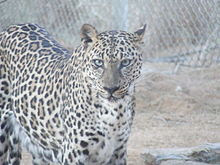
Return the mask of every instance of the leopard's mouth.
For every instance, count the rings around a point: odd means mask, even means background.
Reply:
[[[110,94],[106,93],[108,94],[98,93],[98,96],[103,99],[108,100],[110,102],[116,102],[124,98],[127,94],[126,93],[122,95],[118,95],[120,96],[114,94]]]
[[[100,87],[101,88],[96,89],[96,96],[99,98],[106,100],[110,102],[116,102],[120,100],[125,98],[125,96],[129,95],[129,88],[117,88],[119,89],[113,92],[110,92],[106,90],[105,89]]]
[[[120,98],[110,95],[106,94],[108,95],[104,94],[98,93],[98,96],[103,99],[107,100],[111,102],[115,102],[119,100]]]
[[[110,102],[116,102],[120,99],[122,98],[113,97],[115,96],[110,96],[106,99]]]

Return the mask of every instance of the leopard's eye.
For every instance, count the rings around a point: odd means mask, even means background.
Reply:
[[[125,67],[131,64],[131,59],[125,59],[121,61],[121,66],[124,67]]]
[[[96,67],[102,67],[104,65],[104,61],[100,59],[95,59],[94,58],[93,63]]]

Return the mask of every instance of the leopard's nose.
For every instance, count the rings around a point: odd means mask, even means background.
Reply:
[[[113,95],[112,94],[119,89],[118,85],[117,87],[107,88],[109,87],[103,87],[105,91],[106,90],[109,94]]]

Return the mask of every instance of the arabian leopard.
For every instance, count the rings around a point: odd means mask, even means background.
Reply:
[[[116,30],[99,33],[94,27],[88,24],[83,25],[80,32],[81,40],[80,45],[71,53],[66,49],[61,46],[50,36],[46,30],[35,24],[21,24],[11,26],[5,31],[0,33],[0,165],[20,165],[22,148],[32,154],[34,165],[52,164],[73,165],[127,165],[127,144],[134,115],[135,99],[134,95],[136,79],[140,76],[142,61],[141,47],[146,25],[132,33]]]

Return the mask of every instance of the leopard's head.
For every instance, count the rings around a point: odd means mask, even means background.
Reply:
[[[134,82],[140,75],[142,64],[142,55],[140,47],[145,31],[146,25],[139,29],[134,33],[130,33],[123,31],[109,31],[98,33],[96,29],[92,25],[84,24],[81,29],[81,36],[82,44],[84,48],[86,58],[84,66],[85,70],[85,74],[91,87],[95,92],[97,96],[106,99],[110,101],[116,101],[122,98],[127,95],[131,95],[134,90]]]

